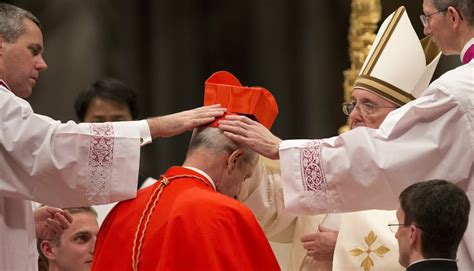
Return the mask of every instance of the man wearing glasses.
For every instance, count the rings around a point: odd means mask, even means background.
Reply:
[[[400,206],[397,210],[397,222],[389,224],[390,230],[394,232],[399,244],[399,262],[410,271],[416,271],[420,270],[427,271],[434,270],[453,271],[458,270],[455,259],[457,250],[467,226],[469,217],[470,203],[464,191],[455,185],[443,180],[433,180],[414,184],[405,189],[399,196]]]
[[[474,199],[474,102],[474,27],[474,3],[470,0],[447,1],[431,0],[423,0],[423,6],[425,27],[424,31],[440,48],[444,55],[459,54],[463,65],[443,75],[424,90],[419,98],[391,112],[378,129],[359,127],[334,138],[310,140],[282,140],[249,119],[242,117],[227,117],[227,121],[221,121],[221,127],[230,138],[248,145],[259,153],[272,159],[280,159],[281,174],[287,211],[302,214],[318,214],[330,212],[348,212],[372,209],[395,209],[397,205],[397,196],[403,189],[420,180],[439,178],[455,183],[465,191],[469,199]],[[459,270],[474,270],[474,222],[470,222],[457,254]],[[402,64],[409,68],[415,64],[411,61],[406,61]],[[470,212],[470,220],[474,221],[474,212]],[[401,45],[408,49],[411,45],[406,43]],[[398,58],[393,58],[392,62],[398,62]]]
[[[357,270],[361,268],[361,263],[373,262],[374,270],[400,270],[404,269],[398,264],[398,254],[397,241],[386,225],[395,219],[395,211],[368,211],[345,214],[331,214],[315,216],[292,216],[285,212],[278,165],[273,164],[266,159],[262,159],[251,179],[244,183],[239,199],[244,201],[252,210],[265,230],[267,237],[273,241],[283,243],[292,243],[290,261],[286,267],[290,270]],[[366,59],[366,63],[373,61],[374,74],[369,78],[375,82],[367,83],[369,77],[362,72],[357,80],[352,93],[351,101],[344,103],[342,107],[344,113],[349,116],[351,129],[362,127],[377,129],[390,112],[412,100],[420,94],[416,91],[427,87],[440,56],[439,49],[427,39],[420,43],[407,17],[401,17],[398,23],[390,28],[395,33],[388,37],[380,34],[376,38],[385,40],[385,46],[379,50],[372,51]],[[353,256],[347,252],[356,249],[370,233],[377,237],[375,249],[381,247],[379,255],[368,252],[368,248],[361,248],[361,255]],[[418,46],[406,49],[399,45],[408,41],[402,33],[411,31],[413,40],[408,40]],[[413,62],[413,66],[399,65],[391,61],[394,57],[409,62]],[[375,83],[387,81],[394,87],[390,88]],[[419,64],[415,61],[413,55],[418,56]]]

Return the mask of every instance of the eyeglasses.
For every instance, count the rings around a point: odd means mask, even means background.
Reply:
[[[417,225],[413,224],[407,224],[393,223],[389,223],[388,226],[391,232],[396,233],[399,229],[401,227],[407,227],[412,225],[421,230],[423,231],[425,230],[421,227]]]
[[[448,7],[438,11],[430,14],[428,15],[423,15],[425,14],[420,15],[420,19],[424,27],[428,26],[429,22],[429,20],[431,17],[432,16],[439,13],[444,12],[448,10],[449,6]],[[457,12],[459,15],[461,20],[463,20],[462,14],[459,11],[456,7],[453,7]]]
[[[391,232],[396,233],[397,233],[398,229],[401,227],[409,226],[410,225],[395,223],[391,223],[389,224],[388,225],[388,226]]]
[[[359,103],[361,104],[354,102],[344,102],[342,105],[342,109],[345,115],[349,116],[355,108],[357,108],[360,114],[360,115],[365,116],[371,115],[375,113],[378,109],[385,108],[398,108],[396,107],[390,107],[378,106],[373,104],[369,102]]]
[[[432,13],[428,15],[423,15],[425,14],[420,15],[420,19],[424,27],[428,26],[429,20],[431,17],[432,16],[439,13],[447,11],[448,7],[447,8],[440,10],[436,12]]]

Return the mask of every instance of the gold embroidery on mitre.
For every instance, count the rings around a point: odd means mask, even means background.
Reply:
[[[376,242],[377,240],[377,235],[375,235],[373,231],[370,231],[368,235],[364,239],[368,249],[360,248],[362,247],[357,247],[349,251],[349,254],[354,257],[359,257],[365,253],[366,255],[360,264],[361,268],[365,271],[370,271],[373,266],[374,268],[374,262],[371,257],[371,255],[375,255],[379,257],[385,257],[383,256],[391,250],[383,244],[377,246]]]

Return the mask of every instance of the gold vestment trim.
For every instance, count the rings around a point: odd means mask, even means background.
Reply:
[[[400,106],[401,106],[415,99],[416,98],[412,95],[389,83],[374,77],[366,75],[362,75],[355,81],[354,87],[360,87],[364,88],[381,96],[395,103]]]

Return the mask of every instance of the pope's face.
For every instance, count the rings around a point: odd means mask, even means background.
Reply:
[[[85,122],[102,122],[125,121],[129,121],[133,120],[128,104],[121,103],[108,99],[98,97],[94,97],[91,101],[87,109],[84,119]]]
[[[73,221],[68,229],[64,231],[60,238],[60,242],[58,246],[53,246],[52,250],[55,258],[54,263],[57,267],[57,270],[80,271],[87,271],[91,270],[93,255],[96,241],[99,229],[98,223],[94,214],[84,212],[72,214]]]
[[[4,38],[0,36],[0,79],[3,79],[7,84],[15,95],[25,98],[31,96],[33,87],[35,86],[39,78],[39,73],[47,68],[47,65],[42,57],[43,49],[43,37],[41,31],[35,23],[28,19],[24,19],[23,22],[25,27],[25,31],[15,42],[11,43],[7,42]]]
[[[397,105],[373,93],[363,89],[359,88],[354,88],[352,94],[351,101],[357,104],[356,106],[349,116],[350,121],[351,125],[351,129],[359,127],[379,128],[380,125],[384,120],[388,114],[390,112],[395,109]],[[364,114],[360,112],[360,107],[365,105],[374,107],[372,114]],[[382,107],[384,108],[377,108]]]

